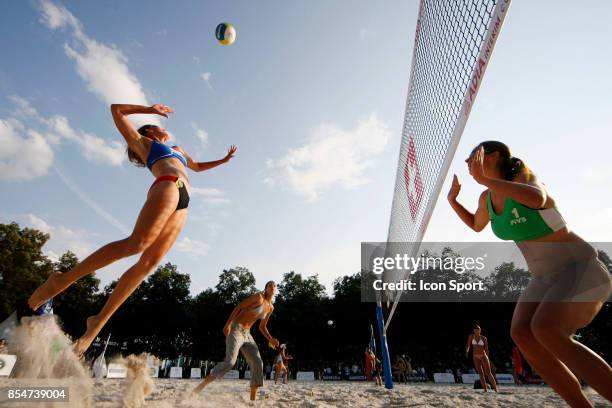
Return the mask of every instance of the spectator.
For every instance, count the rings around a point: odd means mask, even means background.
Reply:
[[[344,375],[346,378],[347,380],[350,375],[350,369],[348,365],[345,365],[343,371]]]
[[[272,367],[271,366],[268,362],[265,368],[265,375],[267,380],[270,380],[271,376]]]
[[[396,355],[396,360],[392,368],[393,368],[393,375],[395,375],[397,379],[397,382],[407,382],[406,371],[406,363],[403,358],[399,355]]]
[[[524,372],[521,354],[517,346],[512,347],[512,357],[514,369],[514,375],[516,383],[520,386],[524,381]]]
[[[366,349],[365,354],[365,362],[364,366],[365,368],[366,380],[368,381],[372,381],[373,379],[373,371],[375,370],[376,358],[369,345]]]
[[[383,370],[382,363],[379,359],[375,358],[374,372],[373,373],[375,379],[378,386],[382,386],[382,382],[381,373]]]
[[[405,364],[405,374],[407,378],[413,376],[413,371],[411,363],[411,359],[410,357],[406,355],[402,355],[402,359],[404,360]]]

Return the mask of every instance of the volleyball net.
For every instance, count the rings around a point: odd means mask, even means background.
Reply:
[[[411,243],[412,257],[417,254],[435,205],[481,84],[494,47],[510,4],[510,0],[421,0],[418,13],[408,91],[387,243]],[[392,388],[391,371],[386,339],[386,331],[402,295],[402,291],[377,293],[377,315],[385,375],[386,388]],[[388,270],[383,277],[385,281],[396,282],[407,277]],[[382,307],[383,298],[391,308],[385,325]]]

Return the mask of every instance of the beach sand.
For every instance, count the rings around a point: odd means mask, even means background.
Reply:
[[[236,407],[351,407],[468,407],[472,408],[479,407],[565,407],[564,403],[548,386],[500,386],[500,393],[491,392],[485,393],[466,385],[404,384],[396,384],[392,391],[363,382],[297,382],[293,381],[286,385],[278,384],[269,381],[261,388],[256,403],[248,401],[249,382],[244,380],[219,380],[210,385],[195,399],[189,399],[189,392],[198,384],[199,380],[154,379],[156,389],[146,400],[146,407],[154,408]],[[112,379],[94,380],[93,395],[93,407],[108,408],[121,407],[126,380]],[[585,389],[587,394],[596,407],[612,407],[609,403],[599,396],[592,389]],[[23,381],[2,379],[0,386],[23,384]],[[39,386],[45,380],[37,380]],[[22,404],[10,405],[16,407]],[[42,407],[43,403],[35,406]]]
[[[248,381],[240,380],[221,380],[204,389],[197,399],[178,406],[193,407],[221,407],[225,406],[240,407],[256,406],[283,407],[415,407],[530,407],[564,407],[564,402],[547,386],[500,386],[500,393],[484,392],[465,385],[405,384],[396,384],[393,390],[377,387],[370,383],[358,382],[290,382],[286,385],[266,381],[254,405],[248,399]],[[178,404],[180,396],[187,393],[199,382],[187,380],[175,381],[160,379],[156,381],[157,391],[150,396],[148,405],[155,406],[154,403],[172,401]],[[592,390],[588,389],[587,394],[597,407],[612,407]],[[101,403],[100,407],[112,407]]]

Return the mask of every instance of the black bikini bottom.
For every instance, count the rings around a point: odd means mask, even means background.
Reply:
[[[165,175],[166,176],[161,176],[157,178],[151,186],[151,188],[159,182],[164,181],[170,181],[175,182],[179,192],[179,198],[176,210],[179,210],[187,208],[190,200],[189,194],[185,185],[183,181],[177,176],[173,176]]]

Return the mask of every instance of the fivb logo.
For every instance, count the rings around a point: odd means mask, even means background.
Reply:
[[[412,137],[410,135],[407,154],[404,171],[404,175],[405,185],[407,193],[407,197],[412,220],[415,221],[420,207],[423,195],[423,185],[417,160],[415,145]]]

